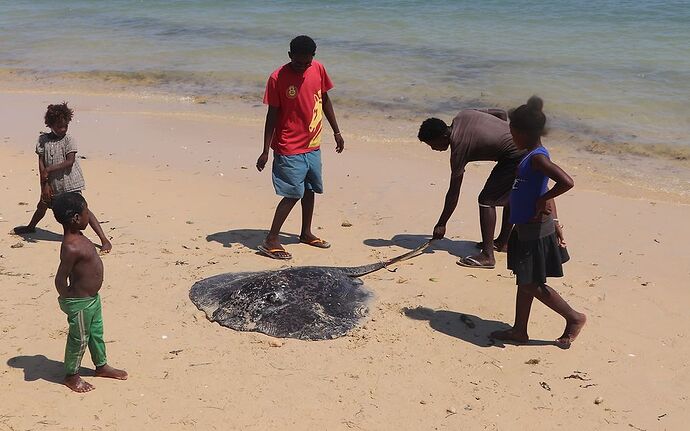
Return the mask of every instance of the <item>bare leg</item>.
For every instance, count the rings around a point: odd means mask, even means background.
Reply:
[[[312,221],[314,208],[315,198],[315,192],[306,189],[304,196],[301,201],[302,213],[302,225],[300,237],[302,241],[311,241],[318,238],[311,232]]]
[[[491,334],[492,338],[520,342],[527,342],[529,339],[527,332],[527,326],[532,300],[535,297],[566,320],[566,327],[562,336],[556,340],[559,345],[565,348],[569,347],[571,342],[574,341],[586,322],[586,316],[572,309],[567,303],[556,291],[546,284],[540,285],[529,284],[518,286],[518,291],[516,301],[516,311],[515,324],[510,330],[504,331],[497,331]]]
[[[299,199],[285,197],[278,204],[270,230],[265,240],[265,246],[269,249],[283,249],[283,248],[279,241],[279,234],[282,227],[289,214]]]
[[[499,340],[511,341],[521,343],[525,343],[529,341],[529,337],[527,331],[527,327],[532,303],[535,296],[536,289],[536,285],[519,285],[516,296],[515,323],[511,329],[504,331],[496,331],[491,334],[491,338]]]
[[[482,238],[482,250],[478,254],[466,257],[462,260],[470,264],[462,266],[483,266],[492,267],[495,265],[494,248],[494,236],[496,220],[496,211],[495,207],[480,205],[479,209],[480,217],[480,223]],[[475,262],[468,262],[471,260]]]
[[[95,387],[82,379],[79,374],[70,375],[66,376],[64,380],[64,384],[73,391],[81,393],[88,392],[95,389]]]
[[[40,200],[30,222],[28,226],[18,226],[13,229],[16,234],[22,234],[31,233],[35,232],[35,229],[38,223],[45,215],[49,206]]]
[[[99,238],[102,244],[101,249],[101,253],[109,253],[112,249],[112,244],[105,235],[96,216],[89,209],[89,224],[91,228],[92,228]]]
[[[545,284],[538,287],[535,297],[551,309],[563,317],[566,321],[566,326],[563,335],[556,340],[561,346],[565,348],[569,347],[571,342],[575,340],[586,322],[586,316],[582,313],[580,313],[571,308],[569,304],[552,288]]]
[[[494,246],[496,251],[503,252],[507,252],[507,246],[508,240],[512,231],[513,225],[510,221],[510,205],[504,205],[502,212],[502,220],[501,229],[499,234],[494,241]]]
[[[99,367],[96,367],[95,374],[96,377],[114,378],[120,380],[127,380],[129,374],[124,370],[116,369],[107,364],[105,364]]]

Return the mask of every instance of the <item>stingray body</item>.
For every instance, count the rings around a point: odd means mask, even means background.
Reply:
[[[199,281],[193,285],[190,291],[190,299],[201,310],[205,312],[208,319],[238,331],[257,331],[274,337],[316,340],[336,338],[344,335],[368,314],[367,303],[371,295],[364,287],[359,277],[381,269],[389,265],[421,254],[429,242],[417,249],[387,261],[356,267],[296,267],[270,271],[235,273],[222,274]]]

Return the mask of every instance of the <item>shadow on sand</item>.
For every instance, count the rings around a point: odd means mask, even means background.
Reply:
[[[32,356],[17,356],[12,358],[7,361],[8,367],[24,369],[24,381],[31,381],[44,380],[51,383],[62,384],[65,376],[65,372],[63,363],[49,359],[43,355],[36,355]],[[80,375],[85,376],[94,375],[95,371],[81,367],[79,371]]]
[[[258,246],[262,244],[268,232],[267,230],[259,229],[238,229],[234,230],[219,232],[207,235],[206,240],[209,242],[217,242],[223,245],[223,247],[230,248],[235,244],[240,244],[250,249],[256,250]],[[284,245],[299,244],[299,236],[291,234],[280,233],[279,237],[280,243]]]
[[[457,257],[463,257],[477,253],[478,249],[476,245],[476,241],[456,240],[451,240],[445,237],[444,239],[432,241],[431,245],[427,248],[426,253],[433,253],[436,251],[443,251]],[[379,238],[364,239],[363,244],[373,247],[380,247],[397,246],[413,250],[430,238],[429,234],[400,234],[393,236],[390,240]]]
[[[36,228],[36,231],[32,233],[20,234],[12,234],[21,237],[25,241],[31,243],[36,243],[40,241],[50,241],[61,242],[63,235],[50,231],[39,228]]]
[[[516,343],[506,342],[498,340],[493,340],[489,336],[493,331],[510,329],[510,325],[503,322],[483,319],[477,316],[446,310],[435,310],[424,307],[418,307],[414,308],[403,308],[403,313],[408,317],[415,320],[428,321],[430,326],[435,330],[455,338],[457,338],[480,347],[505,347],[505,345],[517,345]],[[518,345],[537,346],[543,346],[548,345],[559,346],[555,341],[539,340],[531,340],[526,344],[520,344]]]

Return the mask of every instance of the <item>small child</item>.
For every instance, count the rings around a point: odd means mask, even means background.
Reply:
[[[45,115],[45,125],[51,129],[51,133],[41,133],[36,147],[36,152],[38,156],[41,191],[40,199],[35,212],[28,226],[19,226],[14,228],[15,234],[25,234],[35,232],[36,226],[51,205],[53,199],[66,192],[81,192],[85,187],[85,183],[81,169],[76,158],[77,148],[73,138],[67,134],[68,127],[73,115],[73,110],[69,108],[66,102],[61,104],[50,104]],[[89,224],[98,236],[102,244],[101,251],[106,254],[112,249],[112,245],[103,232],[95,215],[89,211]]]
[[[516,276],[518,288],[517,294],[515,323],[511,329],[491,333],[493,339],[522,343],[529,342],[527,328],[532,302],[535,297],[566,319],[565,332],[555,341],[559,347],[568,348],[578,335],[586,321],[586,316],[572,309],[558,293],[546,284],[546,277],[563,277],[562,264],[566,259],[562,227],[556,218],[555,198],[574,187],[573,179],[558,166],[551,161],[547,150],[542,146],[541,137],[544,133],[546,118],[542,111],[543,101],[534,95],[527,102],[510,113],[510,130],[517,148],[528,152],[518,166],[517,175],[510,198],[511,211],[510,220],[515,226],[508,243],[508,267]],[[550,178],[556,184],[548,191],[547,184]]]
[[[56,220],[63,225],[64,234],[60,252],[60,263],[55,278],[55,285],[59,295],[58,301],[61,309],[66,315],[69,326],[64,363],[66,375],[64,384],[75,392],[88,392],[95,388],[78,375],[82,358],[88,344],[92,360],[96,367],[95,376],[126,380],[128,376],[126,371],[113,368],[107,364],[105,344],[103,338],[103,324],[99,292],[103,281],[103,264],[91,241],[81,233],[90,222],[90,212],[86,202],[80,193],[68,192],[54,198],[52,208]]]

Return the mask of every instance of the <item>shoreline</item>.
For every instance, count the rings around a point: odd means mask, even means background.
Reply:
[[[165,87],[176,83],[170,83],[163,73],[149,72],[95,72],[91,73],[61,72],[38,72],[29,70],[0,68],[0,75],[4,82],[0,88],[5,91],[20,90],[38,85],[38,92],[49,92],[51,87],[58,88],[58,92],[68,91],[79,94],[105,95],[109,96],[125,94],[136,95],[170,100],[177,103],[206,104],[215,106],[218,111],[232,111],[224,106],[245,103],[251,106],[262,103],[263,86],[261,81],[255,85],[241,84],[242,89],[233,93],[204,89],[203,85],[194,83],[188,88],[178,86],[173,89]],[[560,141],[568,139],[579,150],[596,155],[619,156],[638,156],[661,160],[690,170],[690,145],[665,143],[657,137],[654,142],[635,142],[635,135],[617,137],[611,132],[600,131],[576,118],[551,118],[551,126]],[[447,117],[451,120],[455,112],[467,108],[482,108],[497,107],[509,110],[509,106],[492,106],[482,103],[470,106],[464,101],[454,109],[448,107],[426,110],[420,107],[406,106],[404,101],[397,105],[390,103],[369,103],[341,98],[338,104],[344,112],[359,112],[352,116],[361,119],[376,117],[382,120],[393,118],[406,122],[421,122],[420,117],[432,116]],[[248,89],[255,86],[255,90]]]
[[[565,131],[553,129],[545,139],[545,144],[553,151],[555,160],[560,160],[579,174],[578,185],[591,189],[623,196],[638,196],[681,203],[690,204],[690,159],[676,152],[676,146],[663,146],[653,155],[649,153],[660,147],[648,145],[637,146],[626,143],[603,143]],[[254,127],[259,135],[262,131],[265,108],[259,99],[251,100],[244,96],[222,100],[204,97],[156,92],[149,88],[144,92],[123,91],[121,87],[101,82],[60,81],[48,87],[46,82],[21,79],[5,79],[0,86],[0,94],[8,97],[26,95],[37,97],[52,95],[61,100],[85,98],[93,104],[102,105],[99,110],[112,110],[114,115],[134,115],[156,117],[175,117],[185,121],[190,120],[207,121],[211,123],[236,122]],[[421,113],[415,118],[408,114],[401,117],[382,111],[354,113],[345,107],[338,108],[336,97],[336,109],[340,122],[344,124],[346,139],[351,142],[373,145],[393,151],[408,151],[413,147],[421,145],[416,138],[418,123],[431,114]],[[137,111],[111,108],[109,101],[119,101],[119,105],[124,106],[130,101],[145,108]],[[247,166],[254,166],[250,161],[246,161]]]

